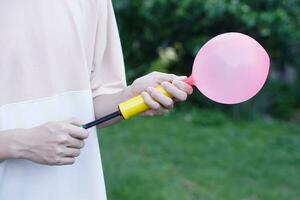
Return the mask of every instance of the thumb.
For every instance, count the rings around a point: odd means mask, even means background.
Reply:
[[[173,74],[164,73],[158,72],[160,73],[156,73],[156,81],[157,79],[158,83],[161,83],[165,81],[170,82],[171,82],[176,79],[179,78],[177,75]]]
[[[189,77],[185,76],[177,76],[176,80],[180,81],[184,81]]]

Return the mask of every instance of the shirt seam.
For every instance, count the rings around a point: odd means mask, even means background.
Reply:
[[[15,102],[11,103],[4,104],[0,106],[0,109],[2,109],[6,107],[18,104],[27,104],[39,102],[49,100],[53,98],[62,97],[60,96],[65,96],[67,94],[87,92],[92,95],[92,91],[89,89],[85,90],[76,90],[63,92],[55,95],[44,97],[37,98],[28,100]]]

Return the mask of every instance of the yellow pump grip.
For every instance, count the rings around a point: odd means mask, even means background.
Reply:
[[[136,115],[149,109],[148,105],[145,103],[143,98],[142,95],[139,95],[119,104],[119,109],[124,119],[126,119],[126,120]],[[160,85],[155,88],[158,90],[163,94],[171,98],[173,97]]]

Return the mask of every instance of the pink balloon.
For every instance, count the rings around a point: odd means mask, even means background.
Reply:
[[[270,61],[269,56],[262,46],[254,39],[246,35],[239,33],[226,33],[215,37],[209,41],[201,48],[196,57],[194,62],[192,76],[186,81],[195,86],[207,97],[216,102],[226,104],[237,104],[248,100],[257,94],[263,86],[268,76]]]

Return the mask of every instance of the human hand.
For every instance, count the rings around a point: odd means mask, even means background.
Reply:
[[[80,156],[80,149],[84,147],[84,141],[89,135],[88,131],[84,129],[79,127],[79,126],[83,124],[80,120],[73,118],[66,121],[54,122],[50,122],[40,126],[31,129],[27,129],[23,132],[19,134],[15,137],[17,141],[17,148],[20,155],[19,158],[30,160],[37,163],[41,164],[52,165],[69,165],[75,163],[75,157]]]
[[[153,72],[149,74],[139,78],[134,81],[130,87],[131,93],[135,96],[142,93],[145,102],[149,107],[150,109],[144,112],[143,115],[160,115],[165,113],[173,107],[175,101],[184,101],[187,99],[188,95],[192,94],[193,90],[192,86],[191,86],[184,82],[188,77],[182,76],[177,76],[173,74],[169,74],[158,72]],[[165,90],[172,95],[173,99],[166,96],[154,88],[159,85],[163,85],[162,86]]]

